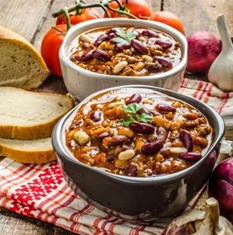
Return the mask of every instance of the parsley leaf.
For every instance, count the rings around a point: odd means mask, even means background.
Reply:
[[[122,122],[123,126],[128,127],[131,122],[135,121],[135,119],[131,116],[130,115],[127,119]]]
[[[137,34],[135,33],[133,29],[130,29],[125,32],[124,29],[117,28],[116,30],[116,34],[118,37],[113,38],[112,41],[118,44],[128,44],[132,41],[131,40],[135,39]]]
[[[141,122],[148,122],[152,121],[152,116],[145,113],[143,113],[139,116],[138,121]]]
[[[128,113],[136,114],[139,110],[143,108],[143,106],[141,104],[133,103],[131,104],[130,104],[124,107],[124,111]]]

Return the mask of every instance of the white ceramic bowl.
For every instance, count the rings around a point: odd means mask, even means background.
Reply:
[[[74,96],[78,101],[82,100],[89,95],[102,89],[122,85],[129,85],[140,84],[161,87],[171,90],[177,90],[184,74],[187,62],[187,42],[185,36],[173,28],[164,24],[147,20],[136,20],[121,18],[116,18],[112,19],[103,19],[93,20],[78,24],[72,27],[68,32],[64,40],[60,50],[59,56],[64,82],[66,87],[70,94]],[[70,44],[77,36],[86,31],[101,27],[110,27],[113,26],[136,26],[149,28],[161,31],[167,33],[180,43],[182,52],[182,60],[177,66],[166,72],[147,76],[136,77],[134,76],[127,76],[109,75],[101,74],[89,71],[82,68],[70,61],[68,51]]]

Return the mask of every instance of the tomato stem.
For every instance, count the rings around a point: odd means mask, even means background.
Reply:
[[[62,14],[65,15],[68,30],[70,28],[69,15],[70,12],[74,12],[74,11],[78,13],[80,12],[80,9],[90,8],[94,8],[98,7],[102,9],[107,16],[108,17],[110,18],[111,16],[108,10],[114,11],[115,12],[121,15],[125,15],[135,19],[139,19],[138,18],[129,12],[126,6],[128,2],[127,0],[125,5],[124,7],[120,1],[121,0],[100,0],[99,2],[95,3],[87,3],[83,0],[78,0],[80,1],[75,1],[75,6],[74,6],[70,8],[64,8],[52,14],[53,17],[55,18]],[[115,9],[109,6],[111,2],[115,2],[118,4],[119,8],[120,9]]]

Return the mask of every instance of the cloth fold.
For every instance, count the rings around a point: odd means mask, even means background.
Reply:
[[[17,163],[5,157],[0,163],[0,206],[20,214],[45,221],[64,228],[78,234],[91,235],[103,234],[130,235],[158,235],[163,233],[164,228],[155,223],[148,226],[144,226],[131,223],[120,218],[115,217],[100,210],[89,204],[81,198],[73,193],[64,180],[59,167],[56,162],[40,165],[29,165]],[[233,123],[233,93],[227,93],[220,90],[212,84],[207,82],[183,79],[180,87],[179,92],[193,97],[202,101],[210,105],[214,108],[221,114],[227,114],[228,120]]]

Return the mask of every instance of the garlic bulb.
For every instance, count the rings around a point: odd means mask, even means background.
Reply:
[[[174,220],[168,227],[166,234],[167,235],[194,235],[233,235],[233,226],[230,221],[228,221],[225,217],[219,216],[219,208],[218,203],[216,199],[212,197],[206,200],[206,211],[197,210],[193,209],[188,211],[179,217]]]
[[[233,91],[233,48],[231,40],[225,21],[224,15],[221,15],[217,17],[217,24],[218,28],[222,41],[222,49],[220,53],[211,66],[208,73],[208,80],[213,83],[215,84],[221,89],[225,91]]]

